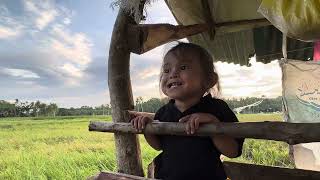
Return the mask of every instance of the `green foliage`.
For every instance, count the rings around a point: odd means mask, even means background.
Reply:
[[[95,107],[95,108],[87,106],[83,106],[79,108],[59,108],[58,114],[56,115],[61,116],[75,116],[94,115],[110,115],[111,113],[111,106],[107,105],[103,105]]]
[[[3,100],[0,100],[0,117],[44,117],[67,116],[77,116],[92,115],[90,116],[99,115],[110,115],[111,113],[111,108],[108,104],[95,107],[83,106],[79,108],[60,108],[54,103],[46,104],[39,101],[33,102],[23,102],[16,99],[15,103],[10,103]]]
[[[3,100],[0,100],[0,117],[4,117],[13,116],[15,115],[15,105],[10,103]]]
[[[65,117],[45,118],[41,117],[27,118],[4,118],[0,120],[0,179],[84,179],[97,173],[101,170],[112,171],[116,171],[115,149],[114,145],[113,134],[97,132],[88,132],[89,119],[98,119],[101,121],[111,121],[111,116],[87,116],[85,117]],[[247,139],[244,144],[243,153],[241,157],[231,160],[233,161],[246,162],[274,166],[293,167],[292,162],[289,161],[288,152],[288,146],[284,143],[272,141],[268,141]],[[147,166],[159,152],[152,149],[146,142],[143,136],[139,136],[141,146],[143,166],[146,171]],[[280,114],[253,115],[241,115],[238,116],[241,121],[252,121],[281,120]]]
[[[288,144],[281,142],[272,141],[266,140],[262,140],[246,139],[244,145],[242,154],[239,158],[231,159],[225,158],[230,161],[247,163],[263,165],[274,166],[292,168],[294,167],[293,163],[290,159],[288,153]]]
[[[1,100],[0,101],[0,117],[25,117],[36,116],[34,117],[43,116],[55,116],[58,110],[58,106],[56,104],[52,103],[48,105],[39,101],[29,103],[28,101],[24,102],[22,102],[17,99],[16,98],[15,103],[11,103]]]
[[[108,104],[95,107],[86,106],[82,106],[79,108],[60,108],[54,103],[46,104],[39,101],[33,102],[23,102],[16,99],[15,103],[11,103],[1,100],[0,101],[0,117],[41,117],[70,116],[78,116],[111,115],[111,106]],[[274,112],[282,112],[281,97],[273,99],[260,98],[250,97],[251,98],[231,99],[226,100],[231,109],[244,106],[265,99],[260,105],[245,110],[244,113],[249,113]],[[162,99],[156,98],[152,98],[144,102],[143,97],[137,97],[135,103],[135,110],[138,111],[150,112],[154,113],[161,107],[168,102],[167,98]]]
[[[136,111],[149,112],[155,113],[161,107],[166,104],[167,99],[152,98],[145,102],[144,102],[142,97],[138,97],[136,100],[135,104],[135,109]]]
[[[270,114],[237,114],[237,116],[240,122],[253,122],[270,121],[282,121],[282,114],[280,113],[272,113]]]
[[[248,114],[248,113],[252,114],[259,113],[281,112],[282,110],[282,96],[275,98],[263,98],[251,97],[236,99],[227,99],[225,100],[231,109],[237,108],[238,107],[242,107],[247,105],[252,104],[261,100],[263,100],[263,102],[257,106],[252,107],[247,109],[242,112]]]

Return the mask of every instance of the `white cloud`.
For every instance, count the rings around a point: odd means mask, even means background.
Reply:
[[[151,23],[149,24],[156,23],[167,23],[176,25],[177,23],[174,18],[174,17],[167,6],[165,2],[166,1],[157,0],[159,1],[153,1],[149,7],[147,4],[147,18],[145,23]]]
[[[92,61],[91,56],[91,48],[92,44],[90,40],[87,38],[85,34],[81,33],[72,33],[62,25],[56,25],[53,29],[51,33],[52,35],[50,44],[50,48],[52,48],[57,54],[74,63],[83,66],[81,67],[86,67],[86,65]]]
[[[83,76],[83,72],[78,68],[77,68],[73,65],[69,63],[66,63],[60,68],[69,75],[73,77],[75,77],[79,78]]]
[[[4,5],[0,5],[0,15],[8,14],[9,13],[8,8]]]
[[[132,86],[133,92],[134,97],[142,96],[145,100],[149,99],[153,97],[160,97],[159,84],[158,80],[152,80],[148,82],[146,82],[143,84],[137,84],[136,82],[132,82]]]
[[[15,69],[5,68],[1,68],[2,73],[15,77],[24,78],[40,78],[39,75],[31,71],[22,69]]]
[[[59,107],[78,107],[86,105],[87,106],[91,106],[93,107],[98,106],[104,104],[110,104],[110,98],[108,90],[103,92],[98,92],[94,94],[87,94],[89,95],[78,97],[80,96],[63,96],[50,98],[42,99],[38,99],[42,102],[48,102],[46,103],[52,102],[57,103]]]
[[[222,89],[222,95],[225,97],[242,97],[251,96],[260,97],[265,94],[268,97],[276,97],[281,95],[281,69],[277,61],[273,61],[269,64],[265,64],[258,62],[256,62],[254,58],[249,61],[253,65],[249,67],[237,65],[218,62],[215,64],[220,78],[220,82]]]
[[[92,44],[90,40],[86,36],[85,34],[81,33],[71,33],[67,28],[62,25],[56,24],[51,32],[51,37],[49,41],[49,48],[53,53],[59,57],[64,60],[62,65],[60,66],[60,70],[57,70],[62,74],[61,78],[64,80],[66,85],[71,86],[78,86],[82,84],[80,82],[86,78],[84,71],[85,71],[88,65],[92,61],[91,48]]]
[[[40,11],[38,7],[33,3],[35,2],[29,1],[23,1],[25,2],[25,6],[26,10],[27,10],[34,13],[38,13]]]
[[[52,22],[57,14],[57,12],[53,10],[49,10],[51,11],[45,11],[41,12],[41,14],[37,20],[36,19],[36,24],[39,29],[41,30],[47,26],[50,22]]]
[[[152,67],[142,70],[142,72],[138,73],[137,78],[144,80],[145,79],[155,76],[159,76],[160,72],[160,68],[155,67]]]
[[[38,85],[33,81],[19,81],[18,84],[27,85],[29,86],[34,85]]]
[[[65,25],[69,25],[71,23],[71,19],[69,18],[64,18],[63,22]]]
[[[0,24],[0,39],[7,39],[16,37],[20,35],[21,33],[20,29],[19,28],[9,27],[1,26]]]
[[[79,32],[74,32],[68,27],[71,23],[71,19],[75,14],[75,10],[70,10],[52,0],[27,0],[22,2],[24,9],[24,13],[20,16],[9,14],[11,13],[4,5],[0,5],[0,39],[10,39],[18,37],[24,38],[28,38],[28,41],[23,41],[17,46],[21,47],[25,46],[24,42],[33,42],[31,49],[46,54],[50,54],[50,57],[42,59],[41,66],[43,71],[51,71],[57,79],[64,81],[68,85],[79,85],[79,82],[85,78],[84,74],[88,64],[92,61],[91,50],[92,45],[91,41],[86,34]],[[29,36],[21,36],[23,35],[31,35]]]
[[[10,39],[19,37],[22,33],[23,25],[15,19],[11,17],[10,13],[6,6],[2,5],[0,5],[0,39]]]
[[[55,20],[55,17],[58,16],[58,13],[52,3],[49,2],[51,1],[44,1],[36,2],[36,3],[33,1],[25,1],[25,6],[26,10],[34,14],[35,16],[35,23],[36,27],[40,30],[44,29],[48,24]]]

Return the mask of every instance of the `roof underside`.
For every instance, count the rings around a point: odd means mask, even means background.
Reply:
[[[219,61],[244,65],[249,65],[249,58],[256,54],[256,58],[258,62],[268,63],[274,59],[278,59],[282,57],[282,33],[273,26],[269,25],[264,27],[254,28],[228,33],[218,32],[213,39],[209,32],[206,32],[187,38],[192,42],[200,45],[206,48],[214,57],[216,61]],[[223,0],[207,0],[206,2],[202,0],[194,0],[190,1],[182,0],[165,0],[168,6],[179,24],[186,25],[206,23],[211,23],[207,21],[210,21],[217,23],[230,22],[245,20],[261,19],[264,17],[257,12],[261,0]],[[307,60],[313,58],[313,43],[300,41],[289,38],[287,40],[287,45],[288,59]]]

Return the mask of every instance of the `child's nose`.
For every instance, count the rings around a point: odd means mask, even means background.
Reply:
[[[179,73],[178,69],[175,68],[171,71],[170,78],[177,78]]]

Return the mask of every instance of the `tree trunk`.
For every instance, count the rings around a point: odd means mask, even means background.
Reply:
[[[130,52],[127,45],[127,28],[129,24],[133,24],[135,22],[120,8],[114,27],[112,35],[112,40],[110,45],[108,65],[108,80],[110,95],[112,111],[112,118],[114,122],[129,122],[129,113],[125,110],[131,110],[134,106],[130,78],[129,68]],[[141,159],[140,154],[140,147],[137,135],[125,133],[115,133],[115,140],[118,172],[123,173],[141,176],[143,176],[143,172]]]

